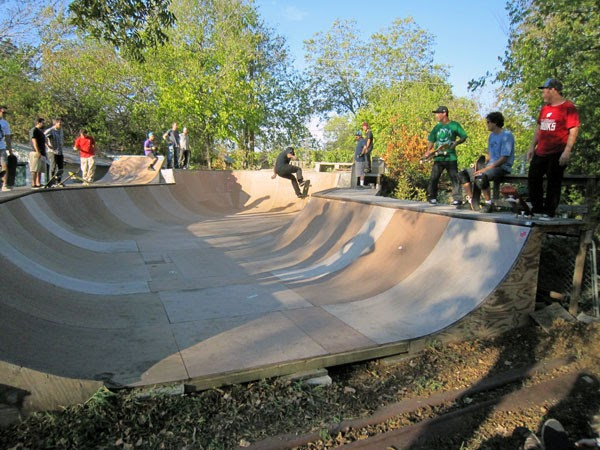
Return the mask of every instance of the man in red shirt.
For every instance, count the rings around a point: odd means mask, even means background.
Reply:
[[[82,177],[85,181],[85,184],[89,184],[93,182],[95,169],[95,162],[94,158],[95,152],[95,141],[93,137],[87,134],[86,130],[82,129],[74,144],[74,148],[80,152],[80,158]]]
[[[538,123],[526,158],[531,159],[528,177],[529,193],[533,212],[553,217],[559,204],[563,174],[568,163],[577,137],[580,123],[578,113],[574,104],[565,99],[562,95],[563,85],[558,79],[550,78],[545,81],[544,85],[539,87],[542,91],[543,104],[538,119]],[[543,177],[545,173],[547,177],[547,192],[544,200]]]

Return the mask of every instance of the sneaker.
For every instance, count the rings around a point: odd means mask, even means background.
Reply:
[[[483,212],[488,213],[489,213],[493,212],[494,208],[494,206],[493,202],[485,202],[483,206]]]
[[[12,191],[12,188],[8,186],[3,186],[2,188],[2,192],[8,192]]]
[[[437,199],[429,199],[428,202],[429,204],[433,205],[437,205]]]
[[[458,200],[454,200],[452,203],[453,206],[458,206],[462,205],[462,201]]]
[[[543,448],[547,450],[556,450],[569,449],[571,446],[568,437],[564,428],[560,422],[555,419],[548,419],[543,425],[541,433]]]
[[[542,443],[538,437],[532,432],[530,431],[526,437],[525,441],[523,445],[523,450],[542,450],[543,448]]]
[[[298,184],[301,186],[303,186],[306,180],[302,179],[303,180],[298,180]]]

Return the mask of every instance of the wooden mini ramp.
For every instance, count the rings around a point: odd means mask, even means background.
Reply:
[[[151,158],[145,156],[131,155],[125,155],[115,158],[110,166],[108,171],[105,176],[98,180],[96,184],[119,184],[123,185],[132,184],[149,184],[158,183],[160,179],[160,170],[164,161],[164,157],[160,156],[153,169],[148,168],[151,162]]]
[[[540,238],[531,224],[483,222],[465,216],[440,214],[416,203],[389,200],[379,205],[370,192],[354,199],[353,191],[335,190],[298,201],[287,179],[270,180],[271,172],[176,172],[176,184],[44,191],[0,204],[0,270],[4,276],[0,298],[0,375],[3,384],[29,393],[24,399],[23,410],[48,408],[82,400],[103,383],[113,386],[135,386],[159,383],[188,383],[204,387],[413,351],[427,339],[461,338],[499,333],[522,323],[534,304]],[[337,186],[337,174],[307,174],[316,190]]]

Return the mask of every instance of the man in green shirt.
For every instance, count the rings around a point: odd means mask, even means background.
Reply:
[[[428,202],[433,205],[437,204],[438,182],[444,170],[447,170],[453,186],[452,193],[453,200],[452,204],[456,206],[461,204],[460,183],[459,184],[456,147],[466,141],[467,135],[461,125],[455,121],[450,121],[448,114],[448,108],[445,106],[439,106],[434,112],[439,123],[438,123],[429,134],[428,139],[427,150],[423,158],[427,158],[438,150],[441,153],[434,157],[434,161],[427,192]]]

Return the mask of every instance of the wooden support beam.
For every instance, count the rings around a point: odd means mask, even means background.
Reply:
[[[580,235],[580,241],[579,250],[576,258],[573,276],[573,285],[569,309],[570,314],[575,317],[578,312],[578,305],[581,294],[584,272],[585,260],[588,248],[593,237],[593,229],[586,229]]]

